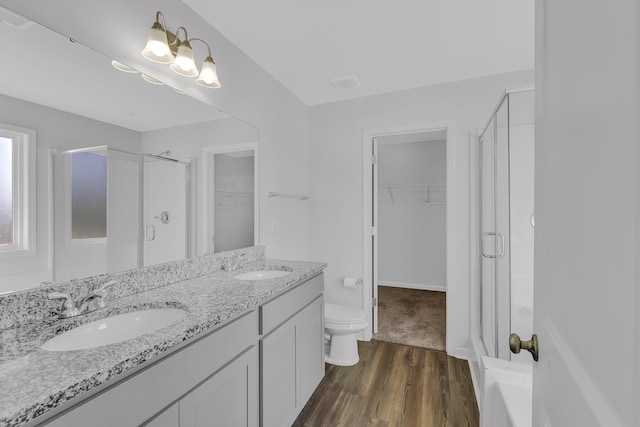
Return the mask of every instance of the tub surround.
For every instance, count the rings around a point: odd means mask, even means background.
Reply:
[[[246,259],[250,261],[237,270],[229,272],[220,270],[221,256],[206,257],[89,279],[70,284],[55,285],[56,292],[66,287],[76,297],[86,294],[86,290],[112,279],[120,280],[119,285],[109,292],[107,308],[84,316],[62,320],[49,316],[40,316],[44,312],[57,312],[59,303],[50,308],[46,295],[52,291],[51,287],[10,295],[12,303],[4,301],[0,308],[6,323],[8,306],[14,307],[20,314],[12,317],[15,327],[0,330],[0,382],[2,386],[0,397],[0,426],[15,426],[20,425],[112,380],[120,374],[130,371],[157,356],[165,354],[201,332],[216,329],[298,284],[322,272],[327,264],[319,263],[271,260],[260,259],[264,252],[263,248],[258,247],[243,251]],[[53,336],[78,325],[119,313],[158,307],[176,307],[187,311],[185,318],[157,331],[116,344],[78,351],[52,352],[39,349],[40,345]],[[264,269],[285,269],[291,271],[289,275],[279,278],[257,281],[237,280],[232,277],[244,272]],[[45,304],[30,299],[40,298]],[[239,254],[225,253],[225,257]]]

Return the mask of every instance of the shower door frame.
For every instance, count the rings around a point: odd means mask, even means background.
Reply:
[[[476,298],[472,297],[472,301],[478,301],[477,312],[473,315],[477,322],[477,328],[470,333],[476,334],[482,344],[485,355],[508,360],[513,359],[509,347],[508,342],[512,324],[511,267],[511,190],[511,126],[510,95],[535,90],[531,85],[519,88],[507,90],[503,92],[486,125],[477,135],[478,153],[478,185],[477,190],[478,194],[477,251],[478,292]],[[495,255],[504,250],[506,259],[501,259],[503,283],[496,283],[496,297],[494,301],[495,337],[495,348],[489,348],[483,337],[483,321],[484,317],[483,296],[483,237],[483,207],[482,203],[483,185],[483,146],[482,139],[488,129],[494,125],[494,178],[493,189],[494,197],[498,192],[499,179],[498,172],[498,136],[497,131],[498,125],[494,120],[505,105],[507,114],[506,137],[507,150],[504,154],[505,167],[504,169],[506,193],[506,203],[499,203],[494,199],[494,223],[497,229],[493,231],[497,234],[504,230],[503,247],[498,252],[496,235],[494,250]],[[506,209],[506,222],[498,224],[498,204]]]
[[[510,174],[509,167],[509,149],[510,145],[509,124],[509,97],[510,91],[505,91],[494,109],[486,126],[478,136],[479,150],[479,254],[480,260],[478,265],[480,282],[479,293],[479,338],[487,355],[507,360],[511,360],[511,354],[508,347],[508,336],[511,330],[510,301],[510,233],[509,208],[510,204],[509,183]],[[493,130],[493,159],[492,200],[493,206],[492,231],[485,231],[483,219],[484,171],[484,147],[483,138],[491,127]],[[485,341],[484,329],[485,308],[483,303],[485,296],[484,276],[485,270],[485,259],[492,259],[494,296],[493,317],[494,323],[493,327],[494,339],[493,348]],[[506,203],[499,198],[501,183],[499,147],[498,116],[502,108],[506,108],[507,115],[506,132],[507,139],[506,166],[505,170],[506,182]],[[494,237],[493,255],[485,255],[485,237]],[[500,221],[499,211],[506,206],[506,222]],[[498,250],[498,241],[502,244]]]

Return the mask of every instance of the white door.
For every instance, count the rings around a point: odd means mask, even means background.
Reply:
[[[640,196],[638,125],[638,3],[633,1],[611,0],[536,1],[536,218],[534,331],[538,333],[540,348],[539,362],[534,364],[533,426],[640,426],[638,384],[640,380],[640,330],[639,323],[640,295],[638,291],[640,234],[638,204]]]

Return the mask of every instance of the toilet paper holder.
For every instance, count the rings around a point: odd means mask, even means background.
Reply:
[[[345,276],[343,279],[343,286],[346,288],[355,288],[363,283],[363,280],[360,278],[351,277]]]

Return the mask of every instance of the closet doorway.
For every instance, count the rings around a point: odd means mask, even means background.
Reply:
[[[207,147],[203,149],[203,165],[202,180],[203,184],[202,223],[204,241],[201,245],[204,253],[215,253],[238,249],[258,244],[259,228],[259,159],[257,143],[243,143],[224,146]]]
[[[373,133],[365,145],[371,156],[370,165],[369,193],[371,201],[366,201],[365,214],[369,232],[365,237],[365,263],[370,265],[370,280],[372,300],[371,309],[372,338],[445,351],[446,344],[447,238],[447,152],[448,126],[439,126]]]

